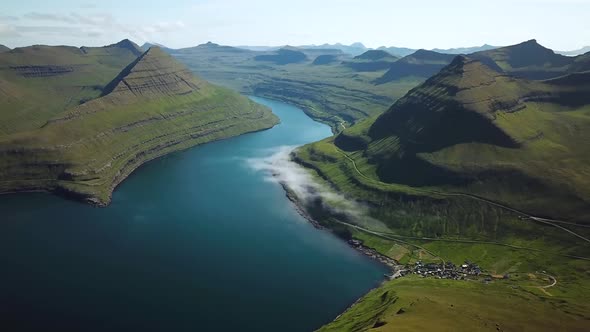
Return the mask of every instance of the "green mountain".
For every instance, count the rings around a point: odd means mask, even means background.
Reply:
[[[520,80],[498,73],[476,60],[459,55],[450,65],[402,98],[370,125],[362,135],[350,134],[346,131],[335,139],[335,145],[346,151],[362,150],[380,181],[415,186],[441,186],[466,191],[542,215],[572,219],[584,219],[590,216],[590,191],[586,190],[590,185],[590,178],[578,176],[590,172],[589,164],[590,152],[581,145],[589,137],[586,129],[590,128],[590,119],[585,111],[590,103],[590,73],[580,73],[545,82]],[[524,184],[516,188],[506,187],[501,195],[491,190],[501,188],[505,182]],[[549,209],[546,204],[550,201],[555,203]]]
[[[400,59],[391,65],[389,70],[382,76],[375,80],[375,83],[380,84],[396,81],[408,77],[416,77],[425,79],[435,74],[442,68],[450,63],[455,55],[437,53],[432,51],[423,50],[419,50],[411,54]]]
[[[380,50],[369,50],[362,54],[353,58],[352,60],[348,61],[343,61],[341,64],[352,69],[359,72],[373,72],[386,70],[391,67],[392,63],[393,63],[399,59],[387,52]]]
[[[8,46],[2,45],[0,43],[0,53],[6,52],[11,50],[9,49],[11,48],[6,47]]]
[[[327,54],[323,54],[318,56],[317,56],[312,63],[314,65],[326,65],[333,64],[341,62],[341,58],[337,55]]]
[[[64,46],[45,46],[39,45],[14,49],[8,52],[0,53],[0,104],[2,105],[0,127],[0,136],[24,130],[37,128],[44,124],[50,118],[67,109],[89,100],[100,96],[105,85],[109,83],[112,79],[141,53],[136,45],[128,41],[123,41],[119,43],[103,47],[84,47],[80,48]]]
[[[558,54],[551,50],[540,45],[534,39],[519,44],[471,54],[470,56],[482,62],[491,68],[499,72],[507,73],[516,77],[531,79],[546,79],[553,78],[575,72],[586,70],[590,70],[587,59],[590,54],[582,55],[575,57],[570,57]]]
[[[165,51],[168,51],[174,54],[187,54],[208,52],[225,53],[246,53],[250,55],[251,51],[235,47],[229,46],[220,45],[212,42],[206,42],[208,43],[201,44],[194,47],[184,48],[176,50],[169,49],[165,49]]]
[[[389,53],[385,51],[379,50],[370,50],[358,56],[354,57],[354,59],[361,60],[373,60],[392,59],[394,60],[398,58]]]
[[[92,59],[112,64],[116,60],[122,61],[120,57],[104,58],[104,54],[132,52],[126,42],[117,46],[97,50],[47,47],[18,50],[22,54],[34,53],[34,57],[17,57],[20,62],[40,57],[68,63],[56,68],[27,66],[23,69],[11,69],[12,81],[3,77],[2,84],[14,88],[9,95],[3,96],[2,104],[19,103],[19,98],[29,99],[18,87],[22,85],[22,80],[29,80],[27,93],[46,93],[44,86],[51,91],[58,88],[63,76],[78,77],[88,83],[93,82],[99,95],[87,101],[53,106],[54,99],[31,100],[27,103],[37,120],[36,124],[30,123],[27,115],[20,114],[16,108],[2,109],[2,117],[11,119],[13,125],[0,136],[0,192],[43,190],[67,195],[100,205],[108,204],[112,190],[131,172],[145,162],[170,152],[207,142],[270,127],[278,122],[277,118],[267,109],[234,92],[214,86],[194,76],[184,67],[159,48],[154,47],[130,61],[107,81],[93,71],[104,68],[94,63],[82,66],[78,74],[73,63],[89,63],[88,55],[93,54]],[[44,111],[47,105],[53,107],[53,112]]]
[[[285,48],[283,48],[278,50],[272,54],[268,54],[258,55],[254,57],[254,60],[257,61],[271,62],[278,65],[284,65],[294,63],[298,63],[303,62],[307,60],[307,57],[302,51]]]
[[[411,331],[445,329],[461,331],[467,326],[474,330],[522,330],[524,326],[542,330],[583,330],[587,324],[590,262],[590,150],[587,143],[590,139],[590,72],[576,73],[545,81],[519,79],[493,70],[477,60],[459,55],[449,65],[398,100],[383,114],[371,117],[348,128],[335,137],[308,145],[295,151],[293,160],[313,171],[315,181],[341,195],[324,194],[313,200],[301,199],[302,204],[314,219],[346,239],[355,238],[382,254],[395,259],[411,270],[417,262],[450,263],[477,262],[486,276],[469,281],[426,278],[415,274],[387,282],[357,301],[350,309],[319,331],[393,331],[404,325]],[[352,201],[354,211],[348,211],[339,196]],[[568,326],[555,323],[553,313]]]

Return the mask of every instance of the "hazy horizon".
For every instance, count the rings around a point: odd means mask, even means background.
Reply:
[[[86,46],[103,46],[127,38],[139,44],[146,42],[159,43],[172,48],[190,47],[210,41],[223,45],[248,46],[316,45],[341,43],[347,45],[358,41],[370,48],[392,46],[419,49],[470,47],[486,44],[498,46],[515,44],[532,39],[549,48],[561,51],[575,50],[590,44],[583,36],[590,36],[590,22],[584,18],[590,10],[590,2],[582,0],[503,0],[476,4],[472,1],[461,0],[442,3],[432,0],[409,3],[398,3],[382,0],[367,1],[362,4],[352,0],[314,2],[310,0],[304,0],[284,6],[269,0],[261,0],[245,3],[234,0],[178,0],[173,3],[147,5],[138,1],[117,2],[112,0],[81,3],[71,0],[57,0],[50,3],[38,1],[4,3],[0,20],[0,43],[10,47],[20,47],[36,44]]]

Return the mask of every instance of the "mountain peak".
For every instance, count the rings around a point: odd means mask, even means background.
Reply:
[[[103,95],[146,97],[151,98],[167,95],[183,95],[198,90],[201,83],[196,77],[194,77],[186,67],[179,63],[172,57],[157,46],[152,46],[132,63],[128,66],[110,83],[104,88]]]
[[[219,47],[220,45],[216,43],[214,43],[210,41],[206,42],[208,43],[204,43],[197,46],[200,47]]]
[[[128,39],[123,39],[117,43],[105,46],[106,48],[110,48],[114,47],[119,48],[130,50],[134,55],[139,56],[143,53],[138,45]]]

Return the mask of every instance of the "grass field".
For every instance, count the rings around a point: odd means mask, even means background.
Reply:
[[[488,284],[480,282],[437,280],[412,276],[388,282],[378,289],[372,291],[352,308],[330,324],[318,331],[454,331],[586,331],[589,321],[587,304],[583,302],[578,312],[569,311],[569,298],[558,298],[536,292],[534,287],[520,286],[519,282],[507,280],[495,281]],[[532,283],[542,285],[547,282],[536,278]]]

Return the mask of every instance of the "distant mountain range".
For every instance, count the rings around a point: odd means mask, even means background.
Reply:
[[[350,45],[346,45],[339,43],[334,44],[310,45],[297,46],[298,48],[311,49],[336,49],[353,56],[357,56],[374,49],[367,47],[361,43],[354,43]],[[493,46],[485,44],[485,45],[477,47],[465,47],[446,49],[435,49],[431,50],[439,53],[456,54],[465,54],[497,48],[497,46]],[[399,47],[390,47],[382,46],[377,48],[377,50],[382,50],[398,57],[403,57],[411,54],[417,51],[418,49]],[[239,46],[237,47],[257,51],[273,51],[282,47],[251,46]]]
[[[586,46],[579,49],[570,51],[555,51],[556,53],[567,56],[575,56],[584,54],[590,52],[590,46]]]
[[[522,43],[510,46],[470,54],[471,58],[476,59],[498,72],[506,73],[516,77],[531,79],[546,79],[553,78],[571,73],[590,70],[590,53],[572,57],[559,54],[539,44],[536,40],[533,39]]]

